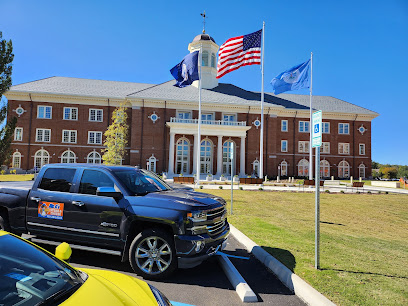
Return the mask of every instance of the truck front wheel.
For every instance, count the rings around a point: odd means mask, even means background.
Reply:
[[[10,233],[11,229],[8,222],[7,218],[2,214],[0,212],[0,230],[9,231]]]
[[[137,235],[134,239],[130,247],[129,254],[129,260],[135,273],[146,279],[155,280],[165,278],[172,274],[177,267],[177,260],[173,238],[167,233],[159,229],[146,229]]]

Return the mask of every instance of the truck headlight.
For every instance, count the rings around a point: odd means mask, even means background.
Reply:
[[[194,222],[200,222],[205,221],[207,220],[207,216],[206,212],[200,211],[196,212],[191,212],[187,213],[187,217]]]

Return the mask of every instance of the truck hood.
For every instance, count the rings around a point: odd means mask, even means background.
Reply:
[[[142,196],[138,196],[126,197],[130,205],[135,206],[145,206],[180,210],[187,211],[191,210],[192,208],[200,210],[211,209],[225,205],[225,201],[221,198],[209,194],[186,190],[168,190],[170,191],[155,192]]]

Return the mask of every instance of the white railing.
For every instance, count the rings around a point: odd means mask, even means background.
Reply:
[[[241,122],[235,121],[234,121],[214,120],[201,120],[201,124],[214,125],[221,125],[240,126],[246,126],[246,121],[239,121]],[[174,117],[170,117],[170,122],[178,123],[193,124],[198,124],[198,119],[182,119]]]

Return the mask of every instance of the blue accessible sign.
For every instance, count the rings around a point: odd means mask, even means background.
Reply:
[[[322,111],[317,111],[312,114],[312,124],[313,128],[312,133],[312,147],[320,147],[322,144]]]

